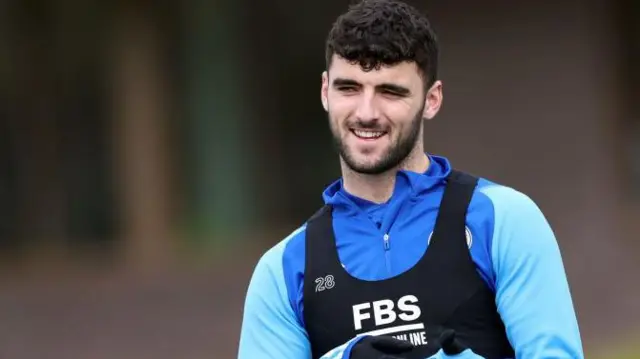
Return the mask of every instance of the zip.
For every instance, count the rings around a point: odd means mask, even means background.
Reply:
[[[390,274],[391,270],[390,265],[390,256],[389,252],[390,248],[389,235],[385,233],[383,237],[384,248],[385,256],[386,269],[389,274]]]

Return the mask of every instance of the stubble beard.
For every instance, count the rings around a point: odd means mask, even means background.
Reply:
[[[372,163],[359,163],[355,158],[352,151],[344,142],[341,137],[338,129],[334,127],[333,122],[329,119],[330,126],[334,144],[344,164],[351,170],[360,174],[373,175],[377,175],[385,173],[399,167],[413,151],[418,141],[420,133],[421,126],[423,119],[422,115],[424,106],[422,106],[411,121],[407,132],[401,133],[395,142],[391,144],[383,155],[379,160]],[[369,128],[375,127],[370,125]]]

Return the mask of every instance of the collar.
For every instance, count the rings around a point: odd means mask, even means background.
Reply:
[[[414,198],[429,192],[435,187],[442,184],[450,172],[452,168],[449,161],[446,157],[426,154],[429,156],[430,162],[428,169],[423,173],[418,173],[405,170],[401,170],[397,172],[394,190],[389,202],[409,197]],[[347,192],[344,188],[342,177],[328,186],[322,193],[325,204],[333,206],[335,210],[341,212],[345,211],[354,215],[361,206],[370,206],[375,204],[365,199],[357,197]]]

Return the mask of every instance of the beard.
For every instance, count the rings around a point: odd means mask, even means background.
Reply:
[[[345,142],[341,136],[339,129],[334,126],[332,121],[329,119],[333,140],[339,154],[343,161],[352,171],[362,174],[375,175],[384,173],[400,166],[413,150],[418,140],[423,119],[424,101],[423,105],[412,119],[407,128],[403,128],[396,139],[389,146],[377,161],[369,163],[362,163],[357,160],[353,150]],[[383,130],[379,126],[377,121],[366,122],[358,121],[358,128],[374,130]]]

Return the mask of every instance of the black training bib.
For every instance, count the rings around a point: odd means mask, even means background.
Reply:
[[[316,359],[358,335],[388,335],[411,341],[417,346],[406,358],[423,359],[436,353],[441,348],[438,339],[443,329],[454,329],[459,340],[479,355],[488,359],[501,359],[514,357],[513,349],[507,339],[504,326],[498,314],[494,301],[494,294],[478,274],[467,245],[465,230],[467,208],[478,181],[475,177],[453,170],[447,182],[428,250],[416,265],[402,274],[389,279],[377,281],[365,281],[354,278],[342,267],[338,255],[332,223],[332,208],[326,205],[308,221],[306,231],[305,275],[304,280],[304,319],[312,350],[312,358]]]

